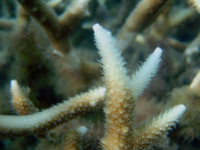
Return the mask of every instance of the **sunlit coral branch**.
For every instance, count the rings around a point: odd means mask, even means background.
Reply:
[[[105,91],[105,88],[100,87],[100,88],[92,90],[91,89],[88,93],[84,93],[61,103],[50,108],[42,111],[43,112],[38,112],[31,115],[21,116],[7,116],[1,115],[0,118],[0,137],[3,138],[10,138],[34,134],[37,134],[45,132],[50,129],[56,126],[74,118],[87,112],[91,111],[98,106],[103,104],[104,95]]]

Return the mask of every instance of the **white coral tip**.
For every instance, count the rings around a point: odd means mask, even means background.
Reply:
[[[99,30],[97,29],[101,26],[97,23],[93,25],[93,29],[94,31]]]
[[[154,52],[154,54],[156,54],[160,56],[161,56],[163,50],[159,47],[157,47]]]
[[[11,87],[15,86],[13,87],[16,87],[18,84],[16,80],[11,80],[10,85],[11,83]]]
[[[19,86],[17,80],[11,80],[10,85],[11,89],[10,87],[11,93],[15,94],[14,93],[19,90]]]

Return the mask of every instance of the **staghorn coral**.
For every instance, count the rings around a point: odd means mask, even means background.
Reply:
[[[98,55],[92,42],[92,25],[99,21],[103,26],[108,28],[117,38],[124,27],[126,27],[125,22],[133,14],[137,18],[133,20],[133,24],[129,24],[131,29],[135,29],[130,34],[134,35],[132,40],[123,38],[120,39],[125,42],[124,45],[117,43],[128,63],[126,64],[127,70],[131,70],[136,67],[138,62],[144,62],[146,57],[158,46],[163,49],[163,55],[158,74],[152,81],[149,88],[144,91],[138,102],[134,111],[134,128],[137,128],[141,122],[150,122],[152,116],[165,109],[164,96],[167,92],[171,92],[175,88],[190,84],[190,82],[199,69],[199,53],[198,51],[199,43],[191,41],[198,41],[199,25],[199,15],[188,2],[179,0],[169,1],[161,7],[157,7],[156,3],[160,1],[131,0],[118,0],[108,1],[94,0],[90,1],[58,0],[45,0],[35,1],[35,5],[21,4],[15,0],[0,0],[0,98],[1,114],[9,115],[13,114],[12,110],[9,104],[10,95],[9,90],[10,81],[16,79],[22,86],[29,87],[30,91],[29,96],[24,88],[19,87],[22,98],[20,103],[13,103],[14,112],[20,114],[22,111],[24,116],[33,113],[31,105],[40,112],[60,102],[68,97],[73,97],[80,92],[85,92],[94,87],[103,86],[104,83],[100,80],[101,74],[101,68],[96,61]],[[63,131],[74,130],[80,126],[86,126],[89,130],[81,141],[83,144],[83,149],[101,149],[99,139],[103,138],[104,130],[102,126],[103,122],[103,114],[101,109],[95,112],[82,116],[87,123],[81,120],[78,126],[74,121],[71,126]],[[56,136],[59,141],[48,139],[48,134],[55,129],[50,129],[50,131],[46,131],[33,137],[33,136],[2,140],[0,142],[0,149],[6,150],[13,149],[34,149],[37,144],[37,140],[46,141],[46,149],[57,147],[61,148],[62,138],[62,134]],[[150,149],[168,149],[174,141],[178,142],[179,148],[197,146],[192,149],[197,149],[198,138],[194,138],[192,142],[184,144],[176,140],[186,137],[192,139],[189,133],[198,133],[193,131],[197,129],[197,121],[190,120],[190,123],[184,123],[184,116],[181,122],[175,130],[171,131],[172,135],[179,135],[174,138],[170,135],[167,139],[168,142],[159,141],[163,144],[151,144]],[[53,37],[48,29],[53,26],[44,25],[40,19],[46,17],[48,22],[57,26],[51,30],[58,36]],[[184,103],[192,104],[193,96],[188,96]],[[149,2],[149,9],[140,9],[145,2]],[[29,12],[32,8],[38,11],[41,17],[35,16],[34,12]],[[92,132],[92,138],[84,138],[90,135],[91,130],[93,131],[97,130],[98,133]],[[63,28],[58,24],[63,16]],[[91,123],[96,125],[92,128],[86,124]],[[191,92],[189,88],[185,88],[185,93]],[[182,135],[180,131],[181,128],[186,129]],[[141,99],[145,99],[144,104],[141,104]],[[74,18],[72,12],[79,16]],[[42,11],[36,9],[44,7]],[[189,48],[189,55],[185,52]],[[199,114],[197,107],[195,113]],[[154,17],[148,17],[150,13]],[[128,77],[132,72],[128,71]],[[59,20],[56,23],[54,19]],[[64,125],[59,125],[57,127],[61,127]],[[24,3],[29,1],[25,0]]]
[[[112,149],[143,149],[147,147],[159,137],[163,135],[168,130],[177,122],[179,117],[185,112],[185,105],[178,105],[155,118],[150,122],[137,128],[133,128],[134,101],[136,101],[138,97],[149,82],[152,77],[156,73],[162,51],[160,48],[157,48],[140,69],[130,78],[126,76],[127,72],[125,68],[123,67],[124,63],[120,54],[115,45],[116,42],[109,32],[97,24],[93,26],[95,33],[95,38],[102,57],[102,64],[103,64],[106,86],[106,105],[105,109],[106,117],[106,132],[105,137],[101,140],[102,146],[105,150]],[[0,134],[2,138],[22,136],[33,134],[38,134],[43,133],[55,126],[67,121],[96,107],[100,102],[101,104],[104,97],[105,90],[104,88],[100,88],[70,99],[72,100],[67,101],[42,112],[36,112],[30,115],[20,116],[0,116]],[[16,81],[11,81],[11,91],[13,95],[13,99],[20,98],[18,99],[23,99],[23,95],[18,86]],[[76,130],[72,131],[67,131],[67,135],[69,135],[69,141],[73,141],[77,139]],[[78,146],[75,141],[68,146],[66,141],[62,148]],[[32,104],[27,107],[33,108]],[[13,102],[14,106],[19,104]]]

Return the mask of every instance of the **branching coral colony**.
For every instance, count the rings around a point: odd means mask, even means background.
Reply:
[[[70,149],[143,149],[151,145],[149,149],[172,149],[192,147],[194,143],[200,139],[199,116],[200,98],[199,89],[199,75],[190,83],[195,74],[199,71],[200,37],[199,29],[200,25],[199,0],[189,0],[185,1],[175,0],[116,0],[110,1],[100,0],[0,0],[0,115],[1,138],[12,138],[0,141],[0,149],[6,150],[21,149],[51,150]],[[156,47],[162,47],[156,49],[139,70],[132,75],[123,68],[124,63],[116,47],[121,51],[128,62],[126,66],[127,70],[131,70],[139,61],[144,61],[146,56]],[[102,68],[96,60],[98,56],[92,41],[92,26],[95,22],[99,22],[117,37],[118,42],[112,37],[110,33],[98,25],[94,25],[96,43],[100,51]],[[187,108],[178,125],[168,136],[163,136],[153,143],[158,138],[174,126],[184,104]],[[163,56],[159,71],[143,94],[138,97],[156,73],[162,52],[163,48]],[[166,108],[170,108],[167,112],[150,121],[144,121]],[[3,116],[13,114],[9,101],[9,82],[12,97],[10,102],[18,116]],[[106,119],[103,127],[103,110],[105,113]],[[101,80],[101,69],[104,73],[104,81]],[[104,108],[92,113],[87,113],[98,108]],[[35,135],[30,137],[13,138],[27,135]],[[21,88],[21,84],[30,88]],[[85,93],[74,96],[81,91]],[[61,103],[61,99],[66,99],[72,97]],[[86,113],[86,116],[76,117]],[[49,108],[52,104],[56,106]]]
[[[135,103],[140,95],[151,79],[156,74],[161,58],[162,50],[158,48],[151,54],[141,68],[130,77],[127,76],[127,70],[123,67],[125,63],[121,57],[121,53],[116,47],[116,39],[112,36],[110,32],[106,30],[97,23],[93,27],[95,34],[95,40],[101,56],[102,57],[101,62],[103,67],[104,81],[106,85],[106,88],[100,87],[102,88],[95,89],[77,96],[41,112],[36,112],[38,111],[30,101],[25,94],[28,91],[23,91],[15,80],[11,81],[11,87],[12,101],[14,108],[19,114],[25,116],[8,116],[0,115],[0,138],[10,138],[24,136],[33,134],[38,135],[44,133],[50,129],[74,118],[79,115],[92,110],[100,104],[105,103],[106,126],[105,124],[106,131],[105,135],[101,140],[101,145],[104,150],[127,150],[134,149],[134,150],[147,148],[149,146],[157,139],[166,133],[166,131],[171,129],[178,122],[178,118],[185,112],[186,108],[184,105],[178,105],[170,109],[156,117],[151,121],[138,127],[134,127],[134,113]],[[77,134],[85,134],[88,129],[81,127],[73,132],[66,132],[67,135],[71,135],[67,138],[67,142],[63,146],[63,148],[68,149],[78,148],[77,143],[76,145]]]

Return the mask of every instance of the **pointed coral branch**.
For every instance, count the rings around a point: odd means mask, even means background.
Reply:
[[[122,51],[126,49],[127,47],[135,37],[138,33],[142,31],[153,22],[164,9],[164,7],[171,1],[169,0],[141,0],[136,7],[130,14],[126,20],[126,21],[118,34],[118,39],[119,41],[117,45]]]
[[[165,131],[172,129],[172,128],[178,121],[178,120],[183,114],[186,110],[186,108],[185,106],[181,104],[182,105],[178,105],[166,111],[164,112],[166,113],[161,114],[157,117],[152,120],[151,122],[136,128],[133,137],[133,141],[134,149],[143,149],[150,145],[153,142],[164,134],[167,132]]]
[[[162,49],[160,48],[156,48],[156,49],[148,58],[144,64],[140,67],[139,67],[138,71],[134,72],[136,73],[132,75],[132,82],[130,82],[131,86],[132,86],[131,90],[134,94],[136,98],[137,99],[139,95],[141,95],[142,92],[145,88],[150,82],[151,78],[156,75],[158,68],[159,65],[161,61]]]

